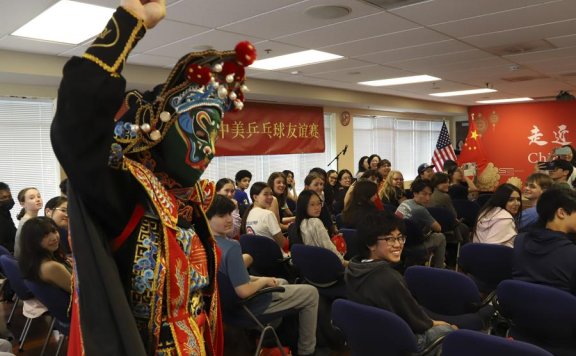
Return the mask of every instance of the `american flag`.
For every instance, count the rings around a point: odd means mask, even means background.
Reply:
[[[457,159],[456,155],[451,143],[446,124],[444,121],[438,138],[435,150],[432,157],[432,164],[435,166],[434,169],[435,172],[442,172],[443,165],[446,160],[451,160],[456,161]]]

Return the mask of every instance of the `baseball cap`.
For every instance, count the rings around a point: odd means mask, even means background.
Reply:
[[[426,170],[435,166],[427,163],[422,163],[418,168],[417,170],[419,175],[423,173]]]
[[[568,147],[559,147],[554,150],[554,154],[559,155],[572,155],[572,150]]]

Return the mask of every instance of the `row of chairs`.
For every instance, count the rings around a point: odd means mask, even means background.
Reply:
[[[43,345],[41,352],[41,356],[43,356],[45,352],[53,330],[59,330],[60,336],[55,356],[59,354],[63,344],[69,332],[69,326],[70,320],[68,316],[68,308],[70,300],[69,294],[59,288],[44,283],[33,281],[23,279],[17,261],[8,250],[0,246],[0,263],[1,271],[8,280],[9,284],[16,296],[13,306],[6,324],[11,324],[17,306],[20,302],[25,303],[33,298],[38,299],[47,309],[52,318],[51,324]],[[23,351],[25,342],[32,323],[35,317],[31,316],[26,316],[26,321],[19,338],[19,351]]]
[[[352,356],[403,355],[428,355],[435,354],[439,345],[442,344],[442,356],[475,356],[496,355],[519,356],[553,356],[550,352],[528,343],[516,341],[471,330],[459,330],[449,334],[444,338],[440,338],[425,349],[418,351],[415,336],[406,322],[395,314],[386,310],[353,302],[345,299],[338,299],[332,305],[332,318],[334,325],[345,334]]]

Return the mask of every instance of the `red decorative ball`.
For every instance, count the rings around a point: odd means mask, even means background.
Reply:
[[[229,61],[223,63],[221,74],[224,78],[225,77],[229,74],[234,74],[234,81],[239,82],[244,80],[245,78],[245,71],[244,67],[240,65],[235,62]]]
[[[211,77],[211,73],[209,67],[204,67],[197,64],[190,64],[186,69],[186,77],[188,81],[201,85],[207,85],[210,81]]]
[[[244,41],[237,44],[235,48],[236,56],[236,60],[244,66],[248,66],[252,64],[257,58],[256,49],[249,41]]]

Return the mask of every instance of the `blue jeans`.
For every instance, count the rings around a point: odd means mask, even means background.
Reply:
[[[438,326],[434,326],[429,329],[422,334],[415,334],[417,343],[418,352],[423,350],[430,345],[439,338],[448,334],[455,330],[449,325],[440,325]]]

